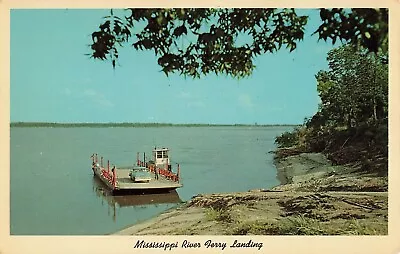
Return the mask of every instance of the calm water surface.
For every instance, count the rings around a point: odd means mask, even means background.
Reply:
[[[293,127],[182,127],[140,128],[22,128],[12,127],[11,132],[11,177],[10,226],[11,234],[22,235],[54,234],[59,235],[84,235],[107,234],[155,216],[170,208],[174,207],[181,201],[186,201],[196,194],[203,193],[243,191],[258,188],[269,188],[278,184],[276,177],[276,169],[273,164],[272,155],[268,152],[275,149],[274,140],[276,136]],[[137,197],[113,197],[103,194],[102,187],[93,177],[90,167],[90,154],[99,153],[118,166],[133,165],[136,159],[136,152],[150,152],[155,145],[169,147],[172,162],[181,163],[181,177],[184,186],[177,190],[177,194],[152,196],[145,200]]]

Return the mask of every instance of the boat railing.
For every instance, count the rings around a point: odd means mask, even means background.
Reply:
[[[166,169],[158,167],[153,164],[150,164],[143,161],[139,159],[137,159],[137,166],[140,166],[148,168],[149,171],[153,173],[156,173],[156,168],[158,174],[163,176],[167,179],[175,182],[179,182],[180,180],[180,166],[181,165],[177,164],[177,173],[174,173],[171,168],[171,170]]]
[[[110,162],[111,161],[107,160],[107,167],[106,169],[103,165],[103,156],[100,156],[96,153],[91,156],[92,162],[92,166],[93,172],[96,168],[97,169],[100,171],[100,177],[101,177],[107,181],[115,190],[118,185],[117,176],[117,174],[116,170],[110,170]],[[100,157],[100,162],[99,160]]]

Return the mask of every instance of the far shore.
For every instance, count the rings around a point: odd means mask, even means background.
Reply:
[[[113,235],[246,235],[250,234],[263,235],[387,235],[388,229],[388,177],[362,173],[349,166],[334,166],[322,153],[303,153],[282,158],[276,160],[277,177],[282,184],[270,189],[261,189],[244,192],[197,195],[187,202],[174,209],[169,210],[154,218],[118,231]]]
[[[294,127],[299,125],[293,124],[233,124],[218,124],[196,123],[130,123],[126,122],[120,123],[112,123],[114,122],[106,123],[68,123],[46,122],[11,122],[9,127],[60,127],[64,128],[73,127]]]

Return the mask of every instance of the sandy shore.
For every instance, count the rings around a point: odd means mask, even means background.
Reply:
[[[127,228],[115,233],[117,235],[244,235],[248,234],[271,235],[386,235],[388,228],[388,178],[369,174],[360,174],[351,167],[335,166],[320,153],[310,153],[291,156],[276,161],[278,179],[283,183],[269,190],[253,190],[246,192],[199,195],[175,209],[169,210],[157,217],[136,225]]]

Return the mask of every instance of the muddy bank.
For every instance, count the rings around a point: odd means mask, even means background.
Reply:
[[[264,235],[386,235],[388,224],[388,210],[387,177],[382,177],[370,174],[362,174],[352,167],[334,166],[323,154],[299,154],[279,159],[276,163],[278,173],[277,177],[283,183],[269,190],[254,190],[246,192],[199,195],[177,208],[166,212],[157,217],[115,233],[119,235],[247,235],[251,234]]]
[[[347,191],[376,192],[387,192],[388,188],[388,177],[377,173],[363,173],[356,166],[352,165],[345,166],[339,165],[333,165],[322,153],[302,153],[300,154],[279,159],[275,162],[277,169],[277,178],[281,181],[281,185],[274,188],[276,190],[309,191]]]

